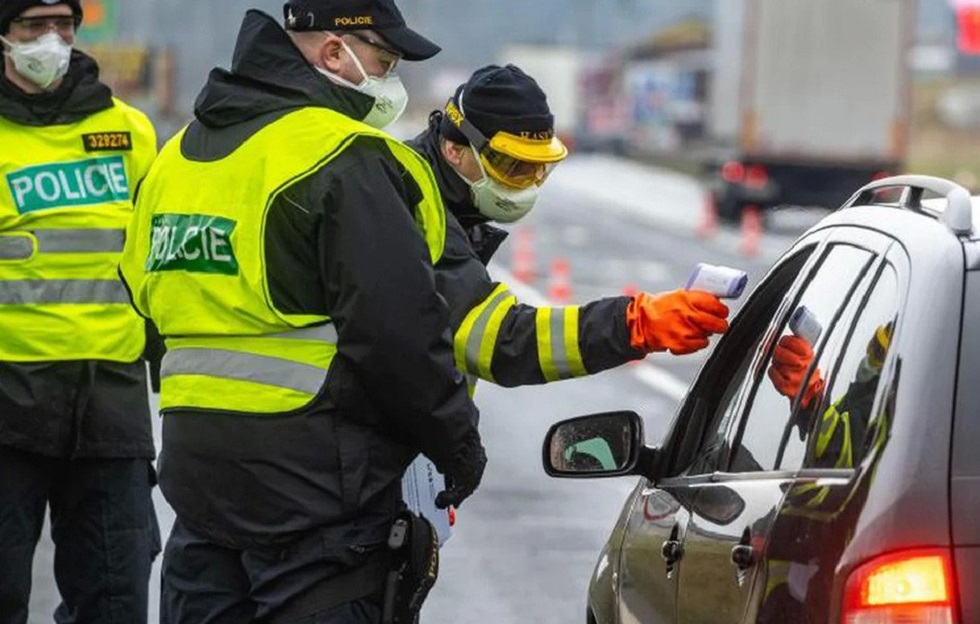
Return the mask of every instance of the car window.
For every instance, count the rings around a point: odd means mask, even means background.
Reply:
[[[688,474],[705,474],[717,470],[716,459],[726,449],[722,448],[727,436],[729,427],[740,403],[738,399],[745,385],[745,380],[749,372],[752,359],[751,354],[755,352],[762,337],[761,332],[742,361],[739,368],[731,378],[719,403],[717,414],[694,463]]]
[[[788,393],[786,385],[778,387],[769,376],[774,344],[793,333],[790,321],[794,315],[788,314],[782,324],[776,341],[766,341],[761,344],[752,375],[747,381],[753,384],[754,391],[740,424],[729,470],[733,472],[747,472],[776,470],[778,460],[782,458],[780,469],[792,470],[798,468],[806,448],[806,435],[793,434],[794,407],[808,388],[803,383],[798,393]],[[794,314],[803,309],[811,333],[807,339],[812,348],[818,348],[821,340],[841,314],[869,267],[874,257],[871,252],[848,245],[834,245],[829,250],[794,307]],[[795,459],[797,465],[792,465],[789,459]]]
[[[776,460],[776,470],[794,470],[802,466],[807,445],[801,444],[812,432],[815,414],[824,395],[825,382],[834,364],[839,359],[850,331],[864,303],[864,297],[869,290],[868,286],[875,280],[874,271],[867,271],[860,284],[847,299],[843,310],[831,328],[825,330],[820,326],[820,337],[810,336],[814,343],[812,347],[815,353],[815,363],[806,374],[806,378],[799,391],[793,399],[793,414],[785,426]],[[819,328],[815,326],[809,329],[814,332]]]
[[[727,460],[728,454],[727,440],[729,427],[741,404],[741,397],[747,385],[746,380],[751,378],[752,361],[764,340],[770,341],[777,328],[772,319],[780,317],[789,304],[785,297],[816,249],[815,245],[802,249],[781,263],[753,293],[752,297],[734,321],[731,329],[720,343],[709,365],[703,369],[695,383],[687,404],[679,413],[677,429],[668,441],[668,452],[675,470],[672,474],[685,470],[687,475],[710,474],[719,468],[718,462]]]
[[[873,427],[873,405],[881,373],[892,337],[898,310],[899,284],[896,272],[886,264],[866,300],[860,306],[860,313],[844,348],[833,361],[823,357],[810,375],[826,375],[832,364],[837,363],[837,369],[823,393],[823,397],[814,413],[813,432],[807,445],[804,468],[849,469],[860,463],[868,449],[868,430]]]
[[[958,475],[980,475],[980,455],[976,450],[980,445],[980,384],[976,382],[980,364],[980,325],[976,321],[980,316],[980,272],[972,270],[966,274],[965,295],[963,318],[970,321],[962,323],[960,358],[957,376],[957,399],[954,438],[954,457],[953,472]]]

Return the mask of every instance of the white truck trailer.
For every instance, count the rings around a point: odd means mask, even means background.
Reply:
[[[835,208],[855,189],[874,178],[899,172],[904,164],[910,109],[910,81],[908,61],[916,12],[915,0],[718,0],[716,9],[715,60],[710,88],[709,133],[718,149],[708,163],[716,202],[722,218],[736,218],[745,206],[754,205],[764,210],[779,205],[816,205]]]

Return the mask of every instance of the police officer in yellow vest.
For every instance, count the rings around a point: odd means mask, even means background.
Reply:
[[[79,0],[3,0],[0,4],[0,39],[3,51],[3,74],[0,78],[0,623],[27,623],[34,551],[42,528],[46,506],[50,506],[55,553],[54,574],[63,600],[55,615],[56,622],[146,622],[150,562],[159,550],[159,536],[151,501],[153,445],[147,391],[143,320],[133,311],[116,269],[132,207],[132,194],[156,154],[156,135],[146,116],[112,96],[110,89],[99,81],[96,61],[72,47],[83,13]]]
[[[405,468],[421,450],[447,477],[448,486],[438,502],[457,505],[477,488],[486,459],[476,427],[477,414],[460,373],[454,368],[446,305],[436,293],[431,265],[442,255],[445,223],[432,170],[416,153],[379,130],[401,113],[407,98],[394,67],[401,60],[424,60],[440,49],[408,28],[392,0],[296,0],[285,5],[286,31],[265,13],[249,11],[242,25],[230,71],[215,69],[196,103],[195,120],[164,147],[141,189],[120,268],[138,310],[153,320],[166,340],[167,352],[162,363],[163,446],[160,462],[161,489],[178,514],[163,559],[162,622],[380,622],[384,580],[390,567],[386,544],[394,517],[403,509],[400,480]]]

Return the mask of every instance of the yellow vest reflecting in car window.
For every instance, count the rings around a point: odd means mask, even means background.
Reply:
[[[415,152],[383,133],[328,109],[308,108],[292,112],[264,127],[225,158],[211,162],[188,161],[180,152],[183,131],[167,143],[141,189],[136,216],[130,228],[121,267],[138,309],[156,323],[168,346],[161,370],[161,408],[219,409],[257,413],[274,413],[299,409],[313,400],[323,385],[336,350],[336,332],[327,315],[289,314],[274,307],[266,278],[264,229],[268,209],[282,190],[319,171],[360,136],[373,136],[385,140],[393,155],[417,182],[424,197],[414,210],[434,263],[441,256],[446,233],[440,194],[430,167]]]
[[[115,99],[114,106],[75,123],[30,128],[0,117],[0,233],[0,361],[55,361],[89,359],[133,362],[144,349],[144,322],[133,310],[116,270],[124,242],[125,230],[132,215],[132,194],[156,154],[156,137],[150,122],[142,113]]]

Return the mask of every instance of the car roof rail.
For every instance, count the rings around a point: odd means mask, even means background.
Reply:
[[[864,186],[842,205],[842,209],[851,207],[875,204],[874,198],[881,189],[890,188],[906,188],[897,205],[901,208],[923,212],[922,197],[926,190],[947,199],[947,207],[941,214],[941,219],[951,231],[958,235],[971,233],[973,229],[973,212],[972,201],[969,191],[954,182],[943,178],[921,175],[900,175],[877,180]]]

